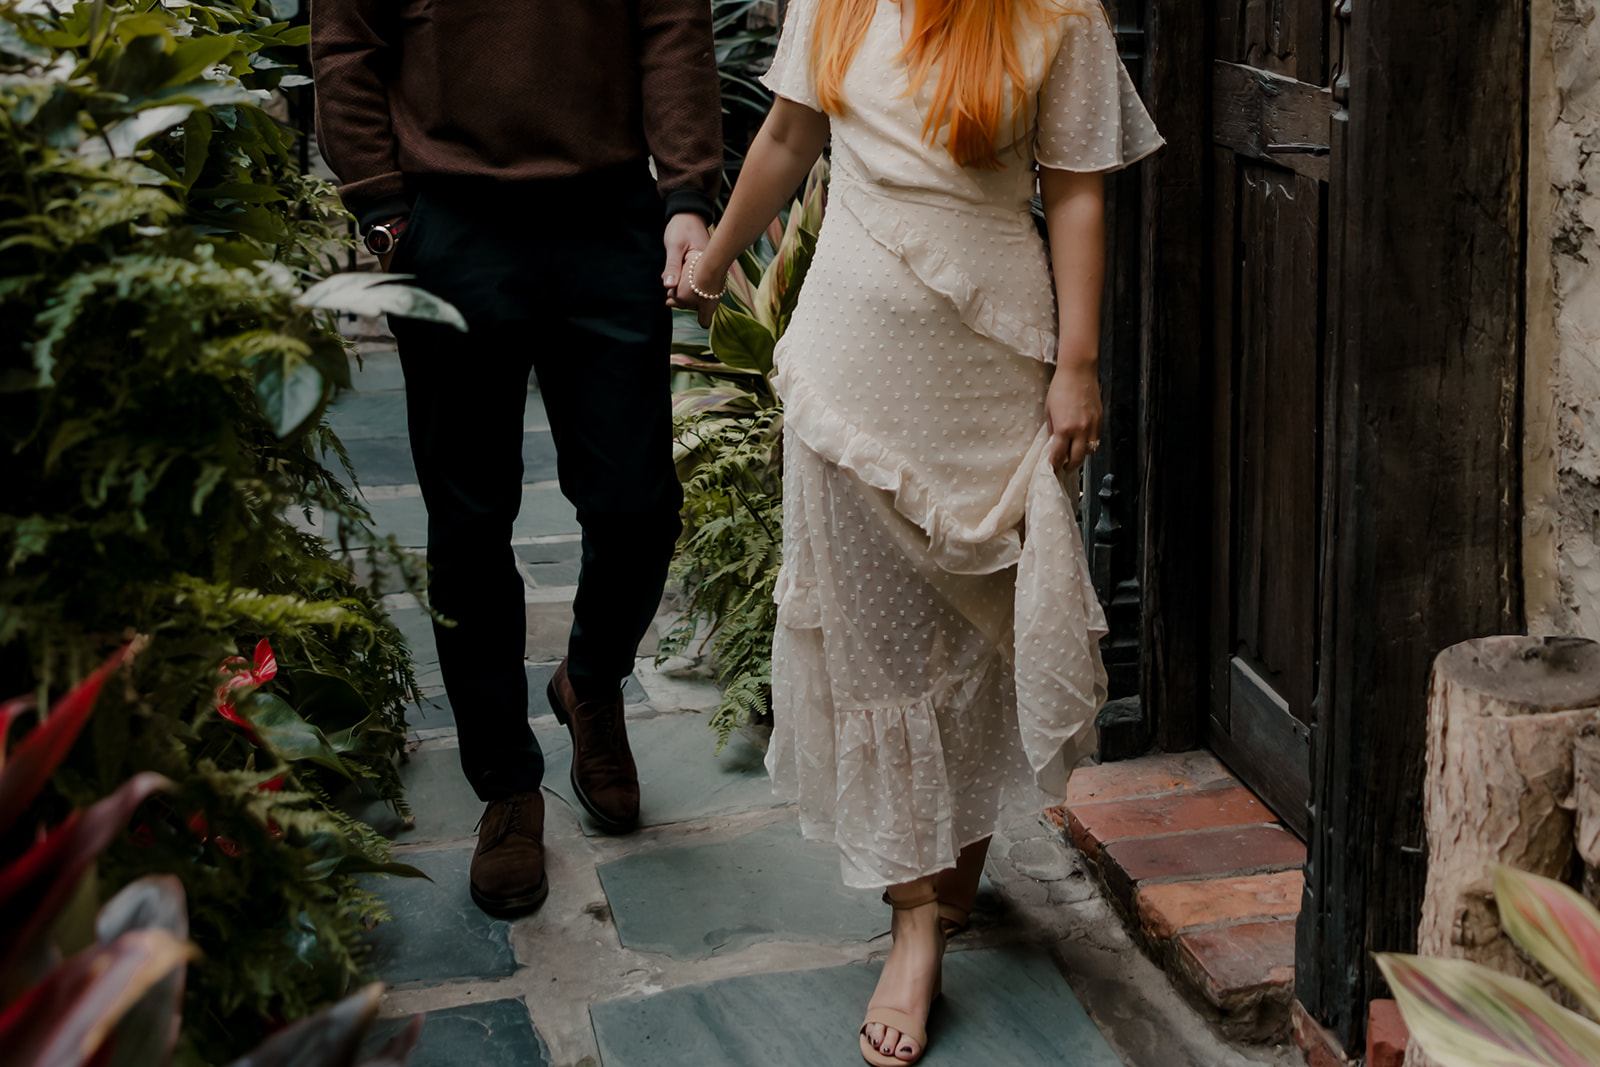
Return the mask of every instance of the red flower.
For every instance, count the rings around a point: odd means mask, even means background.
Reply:
[[[254,664],[240,656],[226,658],[218,669],[227,677],[216,693],[216,710],[224,718],[242,728],[253,745],[260,743],[253,726],[236,709],[234,703],[235,691],[245,687],[254,688],[274,678],[277,672],[277,664],[268,640],[263,637],[254,650]]]

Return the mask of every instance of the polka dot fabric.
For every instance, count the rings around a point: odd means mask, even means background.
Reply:
[[[1122,68],[1100,7],[1027,29],[1022,48],[1031,76],[1023,108],[1000,134],[1002,170],[965,169],[921,136],[932,85],[909,95],[895,3],[882,0],[844,84],[848,112],[831,118],[833,167],[828,211],[797,310],[778,348],[775,382],[786,404],[784,541],[773,671],[775,727],[767,762],[778,793],[797,801],[805,835],[839,846],[845,883],[865,888],[905,882],[951,866],[961,847],[1062,798],[1068,769],[1093,746],[1092,718],[1106,692],[1098,645],[1106,622],[1091,585],[1072,494],[1048,464],[1044,401],[1055,356],[1055,309],[1047,257],[1028,210],[1038,161],[1075,170],[1108,170],[1161,145]],[[766,83],[780,95],[816,109],[808,61],[815,0],[795,0]]]

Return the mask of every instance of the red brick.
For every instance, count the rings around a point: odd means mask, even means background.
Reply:
[[[1409,1036],[1409,1030],[1395,1001],[1380,999],[1371,1001],[1369,1012],[1366,1067],[1403,1067]]]
[[[1306,1056],[1308,1067],[1350,1067],[1351,1062],[1343,1051],[1342,1046],[1332,1033],[1312,1019],[1297,999],[1293,1004],[1291,1019],[1294,1041]]]
[[[1263,994],[1281,993],[1286,1000],[1294,979],[1295,941],[1295,921],[1280,919],[1184,933],[1176,939],[1179,966],[1212,1005],[1225,1012],[1245,1003],[1257,1001]]]
[[[1277,823],[1276,817],[1248,789],[1238,785],[1198,791],[1074,806],[1071,811],[1072,818],[1081,825],[1084,836],[1101,845],[1121,839],[1221,827]]]
[[[1186,929],[1228,922],[1296,916],[1299,911],[1303,887],[1303,874],[1297,870],[1236,878],[1156,884],[1141,887],[1136,891],[1137,912],[1142,925],[1155,938],[1165,940]]]
[[[1203,750],[1185,753],[1165,754],[1124,761],[1081,767],[1073,771],[1068,785],[1066,805],[1070,808],[1080,804],[1201,789],[1222,783],[1238,784],[1232,776],[1212,754]]]
[[[1124,839],[1107,845],[1101,850],[1100,866],[1108,887],[1131,913],[1135,910],[1134,891],[1140,884],[1152,880],[1177,881],[1261,873],[1300,867],[1304,864],[1305,848],[1299,840],[1279,826],[1260,825],[1238,828],[1225,828],[1152,837]]]

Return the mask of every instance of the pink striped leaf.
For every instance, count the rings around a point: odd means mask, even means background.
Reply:
[[[1600,1062],[1600,1026],[1554,1003],[1539,987],[1468,961],[1378,953],[1376,959],[1390,985],[1412,1036],[1441,1067],[1593,1067]]]
[[[1557,881],[1498,865],[1494,873],[1495,891],[1502,924],[1507,933],[1551,974],[1575,994],[1590,1013],[1600,1017],[1600,914],[1578,893]]]

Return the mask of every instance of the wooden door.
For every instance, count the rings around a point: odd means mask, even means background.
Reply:
[[[1322,485],[1330,265],[1329,205],[1334,101],[1329,54],[1334,15],[1326,0],[1220,0],[1214,7],[1211,108],[1212,387],[1212,468],[1210,713],[1206,731],[1212,748],[1302,836],[1307,830],[1313,700],[1318,686],[1320,565],[1324,543]]]

